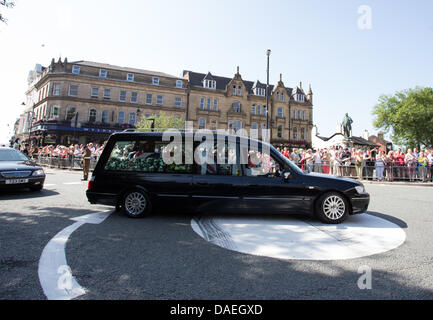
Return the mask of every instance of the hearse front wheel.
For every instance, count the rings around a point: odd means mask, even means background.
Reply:
[[[318,219],[325,223],[330,224],[338,224],[344,221],[348,216],[349,210],[349,206],[347,201],[341,194],[334,192],[326,193],[320,197],[316,204],[315,212]]]
[[[151,210],[151,205],[149,196],[143,190],[136,189],[126,193],[123,198],[122,205],[123,210],[126,215],[132,218],[138,218],[143,217],[149,214]]]

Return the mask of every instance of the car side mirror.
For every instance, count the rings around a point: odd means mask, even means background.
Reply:
[[[286,171],[283,173],[283,177],[284,181],[288,181],[289,180],[291,176],[291,172],[290,171]]]

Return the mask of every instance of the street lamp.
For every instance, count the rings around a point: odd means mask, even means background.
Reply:
[[[269,129],[269,96],[268,92],[269,88],[269,59],[271,52],[271,51],[269,48],[266,52],[267,58],[267,78],[266,93],[265,91],[266,97],[266,129]],[[268,138],[271,139],[271,136]]]

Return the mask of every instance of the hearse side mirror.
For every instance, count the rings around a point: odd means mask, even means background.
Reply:
[[[287,181],[289,180],[291,176],[291,172],[289,171],[285,171],[283,174],[283,178],[286,182]]]

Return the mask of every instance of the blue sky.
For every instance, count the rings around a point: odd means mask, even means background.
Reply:
[[[66,56],[70,62],[81,59],[164,72],[179,75],[185,69],[231,77],[239,64],[243,79],[266,81],[266,49],[271,48],[270,81],[275,84],[281,72],[286,86],[293,87],[302,81],[305,89],[311,83],[314,94],[314,123],[318,126],[320,134],[326,136],[333,134],[337,123],[341,121],[346,111],[353,119],[353,135],[362,135],[365,129],[375,134],[371,112],[380,94],[392,94],[396,91],[417,86],[433,86],[433,0],[398,1],[394,0],[358,1],[347,0],[237,1],[177,1],[51,0],[16,0],[15,9],[1,11],[8,17],[8,25],[0,25],[0,108],[0,142],[7,140],[8,130],[22,110],[21,102],[25,101],[26,80],[28,72],[37,62],[47,66],[53,57]],[[360,29],[358,8],[364,4],[371,8],[372,29]]]

